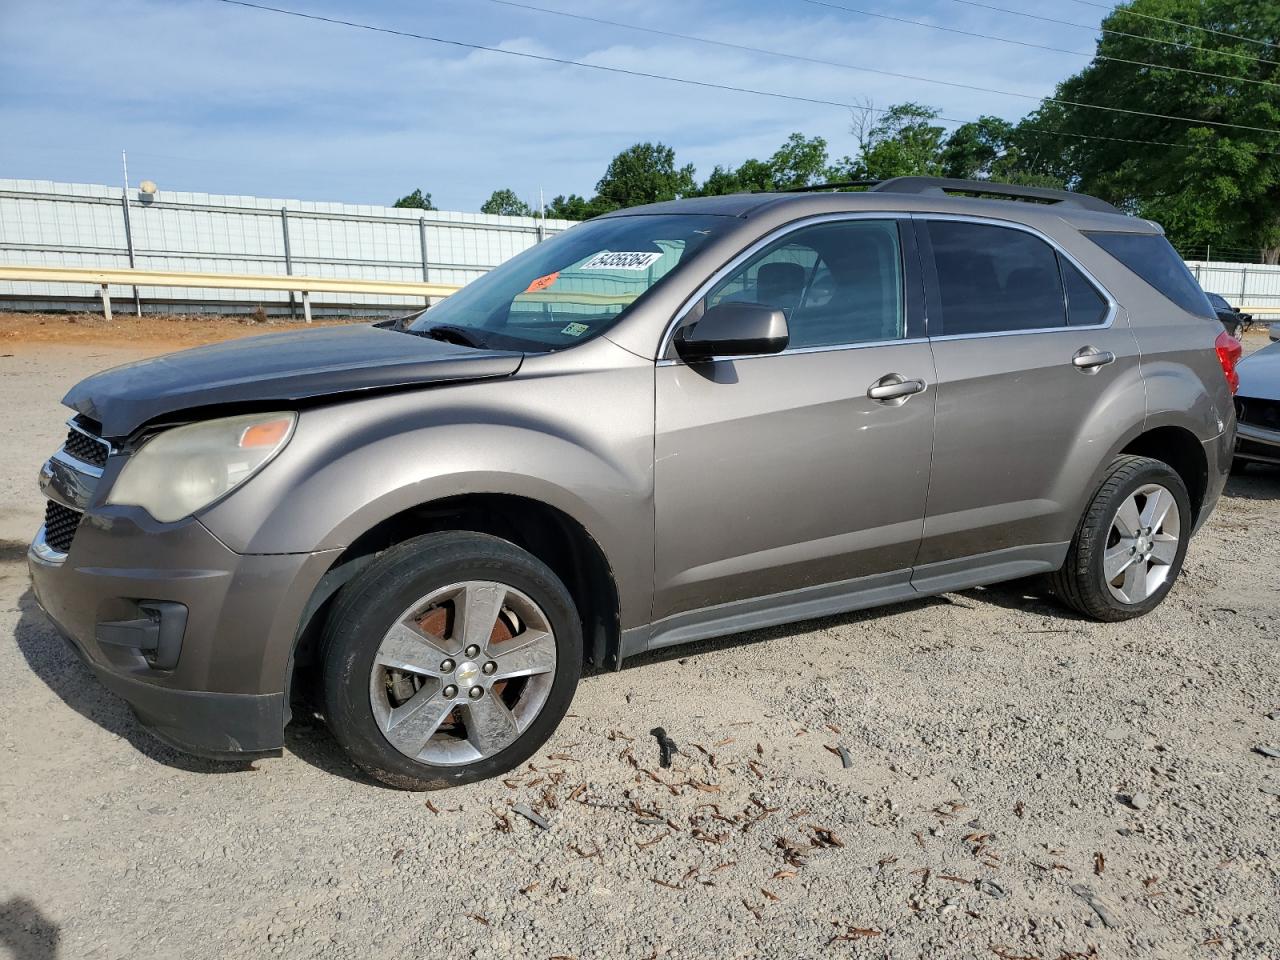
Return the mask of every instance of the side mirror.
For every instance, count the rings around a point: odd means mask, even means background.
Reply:
[[[676,335],[675,347],[682,359],[691,362],[713,358],[778,353],[787,347],[789,340],[788,324],[785,315],[781,309],[761,304],[742,302],[723,302],[707,310],[694,324],[682,328]]]

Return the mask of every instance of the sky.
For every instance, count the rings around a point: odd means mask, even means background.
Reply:
[[[0,0],[0,177],[114,184],[121,181],[120,150],[127,149],[131,182],[149,178],[166,189],[386,205],[417,187],[431,193],[440,209],[475,211],[495,188],[510,188],[528,201],[572,191],[589,196],[612,155],[640,140],[663,141],[704,177],[716,166],[769,155],[794,131],[826,137],[833,159],[856,151],[847,107],[796,102],[609,73],[320,23],[208,0]],[[648,0],[526,0],[537,6],[784,53],[1041,97],[1088,62],[1088,57],[1053,53],[849,13],[835,5],[1091,53],[1104,9],[1082,0],[987,0],[997,6],[1075,22],[1081,30],[987,9],[956,0]],[[484,0],[260,0],[269,5],[508,50],[848,104],[922,101],[961,121],[989,113],[1014,120],[1035,106],[1035,101],[759,54],[560,17]]]

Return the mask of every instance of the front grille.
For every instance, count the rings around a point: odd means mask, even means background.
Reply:
[[[65,452],[75,459],[100,469],[105,465],[109,452],[109,447],[105,441],[91,436],[72,427],[68,433],[64,446]]]
[[[51,500],[46,503],[45,520],[45,543],[60,553],[68,552],[80,521],[82,517],[82,513]]]
[[[1280,401],[1271,400],[1248,397],[1236,397],[1237,419],[1241,422],[1246,423],[1266,429],[1280,431]]]

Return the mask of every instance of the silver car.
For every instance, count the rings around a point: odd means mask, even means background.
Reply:
[[[66,442],[41,471],[47,518],[29,552],[36,597],[102,680],[159,736],[191,752],[218,757],[279,753],[294,702],[319,711],[353,759],[376,778],[403,788],[437,788],[495,775],[528,759],[564,716],[586,662],[615,669],[644,650],[1042,573],[1078,614],[1113,622],[1150,612],[1173,587],[1191,537],[1217,503],[1231,461],[1235,423],[1232,395],[1240,351],[1157,226],[1078,193],[908,177],[860,191],[741,195],[661,203],[599,217],[521,254],[427,311],[397,322],[300,331],[204,347],[111,370],[79,383],[63,400],[73,413]]]
[[[1235,466],[1240,468],[1250,463],[1280,465],[1280,343],[1274,343],[1255,352],[1241,362],[1239,369],[1240,384],[1235,403],[1238,422],[1235,455]]]

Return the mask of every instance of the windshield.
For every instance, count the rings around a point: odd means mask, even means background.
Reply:
[[[705,243],[734,227],[734,217],[700,215],[641,215],[610,218],[583,223],[514,257],[414,318],[407,330],[424,335],[449,335],[475,346],[536,351],[557,350],[587,340],[612,326],[630,307]]]

